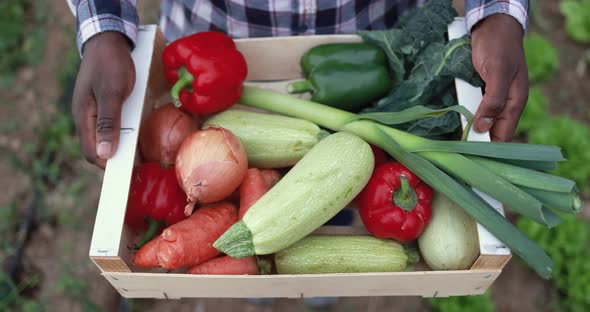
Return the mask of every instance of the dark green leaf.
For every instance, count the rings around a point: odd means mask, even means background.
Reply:
[[[388,57],[391,75],[395,84],[399,83],[404,80],[405,71],[402,54],[404,47],[408,48],[410,44],[408,38],[404,36],[403,31],[399,29],[391,29],[393,30],[381,31],[362,31],[359,33],[365,42],[376,45],[382,48]]]
[[[450,0],[431,0],[421,7],[413,10],[403,16],[395,29],[382,31],[362,31],[358,33],[366,42],[374,44],[382,48],[388,56],[392,75],[396,83],[401,82],[405,76],[406,70],[406,63],[411,62],[422,49],[432,42],[445,42],[445,36],[447,25],[456,17],[456,12],[453,8]]]
[[[380,111],[399,111],[417,105],[422,105],[425,103],[429,103],[434,96],[452,87],[453,80],[456,76],[474,85],[479,86],[483,84],[473,67],[471,60],[471,49],[470,42],[465,36],[464,38],[453,40],[445,45],[437,43],[433,43],[421,53],[417,60],[416,65],[410,74],[409,79],[396,86],[388,96],[380,100],[375,107],[369,108],[365,112]]]

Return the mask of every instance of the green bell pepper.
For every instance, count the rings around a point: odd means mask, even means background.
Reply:
[[[288,87],[289,93],[304,93],[309,91],[312,95],[311,100],[316,102],[352,112],[356,112],[367,106],[371,102],[383,96],[389,92],[393,84],[389,74],[388,62],[384,51],[379,47],[361,42],[354,43],[329,43],[316,46],[308,50],[302,57],[300,61],[301,68],[307,80],[293,82]]]
[[[379,65],[371,64],[360,65],[354,64],[332,62],[319,65],[314,68],[309,75],[307,80],[292,82],[288,87],[288,93],[298,93],[311,92],[312,96],[310,100],[326,105],[353,112],[359,111],[372,101],[382,97],[390,91],[392,84],[387,67]]]
[[[319,65],[329,62],[333,62],[363,65],[375,64],[376,65],[387,66],[387,59],[383,50],[376,46],[360,42],[358,43],[332,43],[319,45],[312,48],[305,53],[301,59],[301,67],[305,76],[309,75],[312,70]]]

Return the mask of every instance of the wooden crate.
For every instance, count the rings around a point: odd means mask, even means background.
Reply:
[[[132,169],[136,159],[138,132],[141,120],[153,107],[168,101],[167,88],[162,74],[161,53],[165,45],[164,39],[155,25],[140,27],[137,46],[133,53],[137,78],[133,92],[123,106],[121,138],[119,148],[115,156],[109,160],[106,167],[90,250],[90,257],[105,277],[122,296],[130,298],[147,298],[224,297],[232,298],[255,297],[287,297],[292,298],[326,296],[379,296],[408,295],[428,297],[438,297],[481,294],[492,284],[511,257],[510,250],[478,224],[480,256],[469,270],[445,271],[431,271],[424,265],[418,265],[414,272],[383,273],[288,275],[247,276],[232,276],[214,275],[204,276],[141,270],[131,266],[131,243],[135,237],[123,223]],[[352,35],[328,35],[320,36],[251,39],[237,40],[237,45],[247,59],[249,70],[248,83],[284,91],[286,81],[300,78],[299,57],[309,48],[320,43],[359,41],[359,37]],[[460,80],[455,80],[459,103],[474,113],[482,98],[482,91]],[[449,26],[449,36],[456,39],[465,33],[464,20],[459,18]],[[363,228],[324,227],[317,231],[323,233],[344,233],[364,232]],[[489,141],[489,134],[479,134],[471,132],[468,140]],[[500,203],[484,195],[486,200],[500,212],[504,213]]]

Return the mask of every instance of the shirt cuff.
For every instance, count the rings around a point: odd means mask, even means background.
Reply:
[[[100,33],[111,31],[120,32],[128,38],[132,49],[135,47],[137,36],[139,19],[137,13],[135,5],[127,1],[120,1],[120,6],[111,11],[107,8],[96,8],[93,1],[80,1],[77,7],[76,15],[77,23],[77,44],[80,55],[83,53],[84,44],[91,38]]]
[[[496,14],[506,14],[515,18],[521,25],[525,33],[528,26],[528,1],[487,1],[483,5],[472,8],[466,7],[466,18],[465,18],[467,30],[471,32],[472,28],[479,22],[489,16]]]

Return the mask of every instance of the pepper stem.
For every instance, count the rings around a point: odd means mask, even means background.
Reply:
[[[393,201],[395,205],[403,209],[408,212],[413,210],[418,203],[417,196],[413,188],[409,184],[409,182],[406,176],[402,174],[400,177],[400,188],[395,191],[393,197]]]
[[[313,86],[310,82],[309,80],[299,80],[301,81],[297,81],[290,83],[287,87],[287,92],[291,94],[296,94],[315,91]]]
[[[182,89],[186,87],[191,85],[194,80],[194,76],[184,67],[182,67],[178,70],[178,74],[179,78],[178,81],[174,84],[171,90],[171,95],[175,106],[177,107],[181,107],[181,103],[179,98],[179,94]]]
[[[136,248],[138,249],[140,248],[148,242],[152,240],[156,234],[161,225],[161,223],[160,222],[150,218],[146,218],[146,221],[149,225],[147,230],[142,237],[140,241],[136,244]]]

